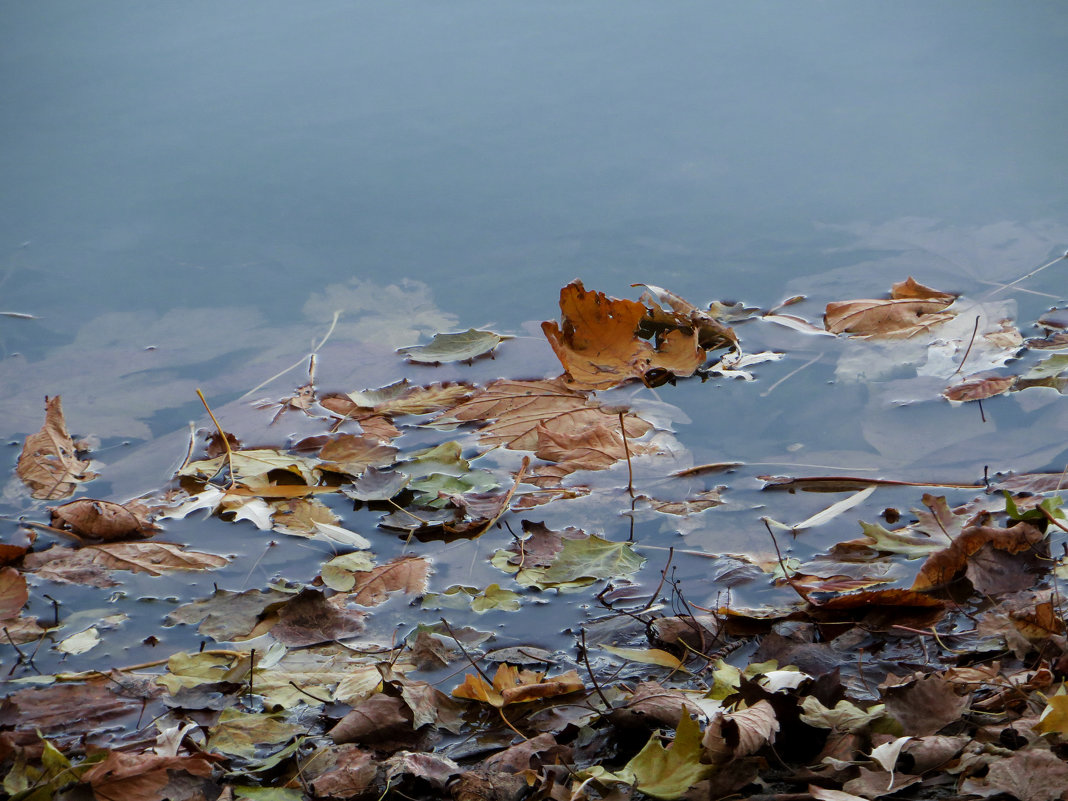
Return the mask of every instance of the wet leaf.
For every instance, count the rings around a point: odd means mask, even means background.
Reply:
[[[305,731],[305,727],[284,721],[276,715],[260,713],[248,713],[232,708],[222,710],[217,723],[210,727],[206,747],[210,750],[247,758],[254,757],[258,749],[263,747],[282,744]]]
[[[189,625],[199,624],[198,632],[219,642],[238,641],[263,633],[257,629],[269,607],[279,605],[291,599],[294,593],[273,588],[265,590],[251,589],[240,593],[218,588],[211,597],[182,605],[167,615],[167,623],[172,624],[181,623]]]
[[[431,364],[470,360],[492,352],[501,341],[508,338],[489,331],[477,330],[472,328],[465,332],[455,333],[435,334],[430,344],[400,348],[397,352],[405,355],[411,362]]]
[[[880,687],[887,713],[899,721],[905,731],[915,736],[934,735],[945,726],[959,720],[969,701],[968,696],[959,694],[957,685],[936,674],[920,675],[899,680],[891,674]],[[892,765],[883,767],[892,771]]]
[[[322,447],[319,454],[322,461],[321,469],[337,472],[357,477],[368,467],[381,467],[391,465],[394,461],[398,452],[397,448],[381,444],[376,438],[346,434],[340,434]]]
[[[660,649],[648,649],[624,648],[607,645],[602,645],[601,648],[616,656],[629,661],[672,668],[676,670],[683,667],[683,662],[676,656]]]
[[[90,470],[90,463],[77,458],[75,446],[67,430],[62,408],[61,396],[46,398],[46,411],[45,422],[40,430],[26,438],[16,466],[16,474],[31,489],[32,497],[47,500],[57,500],[70,496],[79,484],[93,479],[97,475]]]
[[[278,621],[271,630],[272,636],[289,647],[307,646],[347,638],[359,633],[363,628],[364,614],[355,610],[340,609],[327,602],[322,592],[306,588],[286,603],[278,612]]]
[[[980,556],[987,547],[1010,554],[1029,552],[1045,539],[1044,533],[1031,524],[1022,521],[1008,529],[989,526],[967,526],[948,547],[928,556],[912,586],[912,590],[923,591],[949,584],[958,574],[966,571],[978,591],[989,594],[1025,589],[1034,583],[1034,575],[1025,572],[1022,560],[1014,572],[1012,563],[997,567],[986,558],[987,569],[983,569]]]
[[[990,376],[978,374],[969,377],[960,383],[946,388],[942,394],[948,401],[965,402],[981,400],[1008,392],[1018,380],[1015,376]]]
[[[515,573],[515,581],[523,587],[553,588],[564,590],[578,588],[607,577],[622,578],[637,572],[645,562],[645,558],[634,553],[631,542],[612,542],[593,535],[576,539],[563,539],[559,551],[546,566],[527,566],[517,544],[508,551],[497,551],[492,560],[493,564],[506,572]]]
[[[639,326],[647,312],[646,307],[637,302],[611,298],[600,292],[588,292],[577,279],[564,287],[559,294],[563,325],[554,321],[542,323],[542,330],[567,373],[572,386],[583,389],[607,389],[632,378],[640,378],[650,371],[659,368],[678,376],[692,375],[706,360],[706,350],[699,345],[699,331],[691,327],[687,332],[678,327],[659,336],[655,347],[638,336]]]
[[[391,593],[400,592],[411,595],[426,593],[431,566],[427,560],[421,557],[408,555],[399,557],[385,564],[368,569],[352,572],[353,586],[341,596],[336,596],[331,602],[336,605],[344,601],[364,606],[375,606],[386,601]]]
[[[344,494],[353,499],[365,502],[374,501],[384,501],[393,498],[406,487],[410,479],[405,473],[387,470],[380,471],[373,467],[368,467],[353,483],[351,489],[343,489]]]
[[[175,771],[203,777],[212,776],[211,764],[201,756],[160,756],[153,754],[130,754],[111,750],[104,760],[92,766],[82,775],[81,780],[90,785],[97,799],[112,801],[159,801],[162,792],[170,780],[169,772]]]
[[[83,631],[65,638],[55,645],[57,650],[70,655],[78,655],[87,652],[96,646],[100,641],[100,637],[99,632],[96,627],[91,626]]]
[[[108,570],[121,570],[158,576],[170,571],[210,569],[225,566],[229,561],[221,556],[186,550],[180,545],[161,542],[117,542],[83,547],[77,550],[56,545],[47,551],[28,554],[24,561],[24,569],[46,579],[69,583],[87,584],[100,587],[114,586],[115,582],[107,576]]]
[[[582,690],[584,686],[576,671],[572,670],[549,679],[545,673],[516,668],[503,662],[498,667],[491,685],[479,675],[468,674],[462,683],[451,692],[454,697],[480,701],[496,707],[526,702],[563,695]]]
[[[661,745],[660,738],[654,733],[640,752],[619,772],[612,773],[600,766],[584,772],[601,782],[618,782],[629,785],[634,785],[642,792],[653,797],[667,801],[681,797],[690,787],[710,775],[713,770],[712,766],[701,762],[702,751],[698,724],[685,711],[677,724],[675,738],[668,748]]]
[[[59,528],[65,528],[81,536],[99,540],[108,541],[150,536],[157,530],[149,518],[149,509],[142,504],[134,502],[122,504],[92,499],[79,499],[51,509],[52,525]]]
[[[374,566],[373,558],[369,554],[361,552],[354,552],[336,557],[325,563],[321,570],[321,577],[325,585],[336,591],[345,592],[352,590],[356,583],[356,574],[362,572],[371,570]]]
[[[477,613],[495,610],[506,611],[517,611],[521,605],[521,596],[513,591],[503,589],[494,582],[483,589],[475,587],[456,585],[451,586],[441,593],[429,593],[424,596],[422,603],[423,609],[454,608],[459,609],[468,608]]]
[[[863,299],[828,303],[824,319],[827,330],[835,334],[848,333],[857,338],[877,337],[882,338],[908,338],[924,332],[953,318],[955,314],[944,310],[954,301],[954,296],[924,287],[910,279],[903,283],[895,284],[890,299]]]
[[[0,568],[0,621],[7,621],[17,618],[28,599],[28,590],[25,578],[19,571],[11,566]]]
[[[1031,748],[1018,751],[1011,756],[996,761],[991,765],[983,784],[995,791],[1004,792],[1021,801],[1060,801],[1068,784],[1068,764],[1049,751]],[[963,789],[970,792],[975,785],[968,781]]]

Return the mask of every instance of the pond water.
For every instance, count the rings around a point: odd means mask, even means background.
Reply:
[[[80,494],[121,500],[164,485],[185,454],[187,421],[208,422],[194,390],[202,387],[226,428],[277,446],[299,432],[291,414],[276,428],[242,396],[280,398],[302,381],[304,366],[259,386],[306,355],[340,317],[318,359],[322,388],[345,391],[382,386],[405,376],[421,381],[550,376],[560,369],[534,321],[556,318],[559,289],[574,277],[613,296],[637,298],[636,281],[661,285],[692,301],[735,300],[767,309],[797,293],[808,299],[790,310],[818,324],[828,301],[880,296],[909,275],[935,288],[1002,302],[1027,336],[1037,315],[1065,300],[1065,261],[1006,291],[997,288],[1060,256],[1068,245],[1067,136],[1068,14],[1060,3],[681,3],[667,6],[617,1],[570,3],[0,3],[0,174],[5,198],[0,221],[0,310],[34,317],[0,317],[0,425],[12,469],[24,438],[42,425],[44,395],[62,394],[71,431],[96,438],[100,478]],[[798,522],[842,496],[761,493],[755,475],[853,474],[916,481],[974,482],[990,471],[1062,469],[1065,405],[1054,392],[992,399],[984,409],[948,406],[896,351],[870,352],[752,320],[737,327],[747,351],[782,350],[785,359],[756,368],[757,383],[723,380],[620,393],[630,401],[669,403],[686,465],[735,460],[746,465],[708,485],[727,484],[733,503],[681,528],[585,503],[554,513],[553,520],[650,545],[641,579],[651,593],[670,546],[710,553],[769,551],[760,516]],[[140,600],[133,622],[77,662],[77,668],[135,663],[201,642],[189,628],[157,629],[175,605],[220,588],[262,587],[275,576],[309,582],[334,551],[329,542],[268,540],[250,526],[189,519],[167,524],[168,539],[238,556],[224,571],[158,579],[124,576],[120,593],[36,583],[28,611],[49,619],[48,592],[60,599],[69,630],[112,612],[123,598]],[[470,326],[517,334],[494,361],[434,369],[407,366],[392,349]],[[501,580],[487,560],[496,542],[428,546],[436,565],[435,588]],[[896,488],[791,546],[800,557],[857,534],[856,517],[917,505],[923,490]],[[698,604],[713,604],[718,594],[702,556],[675,561],[676,577]],[[15,517],[44,518],[11,474],[0,511],[4,538],[18,538]],[[525,608],[539,643],[566,648],[559,611],[550,603]],[[405,550],[403,541],[375,532],[373,516],[353,514],[346,522],[374,540],[381,561]],[[406,599],[375,613],[382,631],[412,622]],[[43,650],[36,663],[46,671],[65,663]],[[494,629],[511,621],[493,612],[476,625]],[[618,488],[619,469],[600,481]],[[164,642],[141,645],[150,630]]]

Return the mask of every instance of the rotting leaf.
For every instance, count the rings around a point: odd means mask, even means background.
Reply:
[[[16,474],[31,490],[32,497],[45,500],[57,500],[71,496],[78,484],[94,479],[98,475],[90,470],[90,462],[78,460],[75,446],[67,430],[62,408],[61,396],[46,398],[45,422],[40,430],[26,438],[16,466]]]
[[[472,328],[464,332],[435,334],[429,344],[401,348],[396,351],[405,355],[410,362],[433,364],[460,361],[467,361],[491,353],[502,340],[510,338],[491,332]]]

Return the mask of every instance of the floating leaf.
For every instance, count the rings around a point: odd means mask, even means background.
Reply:
[[[987,376],[978,374],[969,377],[960,383],[947,388],[941,393],[947,400],[959,402],[966,402],[986,399],[1010,391],[1018,379],[1014,376]]]
[[[57,650],[70,655],[76,655],[84,653],[95,647],[100,641],[99,631],[94,625],[82,631],[68,637],[62,640],[55,646]]]
[[[61,396],[46,398],[46,411],[45,422],[40,430],[26,438],[17,463],[16,474],[31,489],[34,499],[56,500],[71,496],[78,484],[93,479],[97,475],[90,470],[90,463],[77,458],[74,444],[67,430],[61,404]]]
[[[679,658],[661,649],[647,649],[625,648],[606,645],[602,645],[601,648],[625,660],[671,668],[676,670],[682,668],[683,664]]]
[[[544,673],[520,669],[503,662],[498,667],[491,686],[479,675],[466,675],[463,683],[452,691],[452,696],[484,702],[498,708],[511,704],[522,703],[571,693],[583,689],[583,684],[576,671],[572,670],[550,679]]]
[[[429,344],[400,348],[397,352],[406,355],[409,361],[420,363],[444,363],[458,361],[467,361],[492,352],[501,341],[508,338],[489,331],[472,329],[458,333],[437,333]]]
[[[835,334],[848,333],[857,338],[877,337],[882,338],[908,338],[924,332],[953,318],[956,313],[944,311],[953,301],[955,296],[922,286],[910,278],[905,282],[894,284],[890,299],[863,299],[828,303],[824,319],[827,330]]]

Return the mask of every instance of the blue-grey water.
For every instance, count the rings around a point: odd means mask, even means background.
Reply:
[[[71,428],[101,439],[105,487],[125,497],[160,485],[185,451],[181,431],[188,419],[204,421],[195,386],[225,405],[295,361],[328,330],[334,309],[345,309],[321,374],[339,390],[378,386],[404,374],[390,352],[435,332],[484,325],[530,335],[529,321],[556,317],[558,289],[573,277],[616,296],[636,297],[631,282],[654,282],[697,302],[733,298],[765,308],[799,292],[813,299],[801,312],[816,322],[827,300],[878,295],[910,274],[932,285],[977,296],[1058,256],[1068,245],[1068,7],[1059,2],[677,2],[315,2],[0,2],[0,310],[38,318],[0,317],[0,434],[16,444],[40,425],[44,394],[62,394]],[[812,356],[784,334],[764,334],[754,342],[794,352],[760,387],[691,385],[660,393],[690,418],[676,428],[697,461],[783,459],[798,448],[910,469],[957,464],[966,480],[1003,455],[1017,469],[1049,469],[1061,453],[1021,417],[1038,409],[1048,425],[1063,423],[1060,404],[1002,404],[1000,433],[950,407],[930,405],[916,418],[855,384],[826,395],[835,355],[755,403],[758,393]],[[1065,296],[1064,267],[1057,264],[1008,294],[1023,325]],[[820,508],[818,499],[789,512],[796,521]],[[542,365],[543,350],[503,365]],[[727,523],[743,551],[753,532]],[[299,370],[271,390],[299,383]]]

